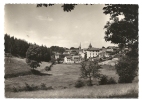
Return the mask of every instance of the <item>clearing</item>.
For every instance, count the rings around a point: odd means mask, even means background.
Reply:
[[[107,85],[103,85],[97,86],[95,85],[92,87],[85,86],[85,87],[79,89],[74,87],[75,83],[79,78],[80,74],[80,64],[57,64],[52,67],[51,71],[48,71],[48,72],[44,70],[45,66],[49,66],[51,64],[43,61],[40,68],[39,66],[37,69],[42,74],[36,75],[31,72],[30,67],[26,65],[25,59],[22,59],[14,57],[12,58],[11,59],[11,63],[10,63],[6,61],[5,64],[5,77],[6,75],[10,76],[6,78],[5,81],[5,95],[6,97],[15,98],[21,97],[23,98],[30,97],[34,98],[38,97],[40,98],[44,97],[48,98],[59,97],[71,97],[76,98],[81,97],[85,98],[86,97],[103,97],[110,96],[114,94],[120,95],[124,93],[125,94],[126,93],[127,94],[130,89],[135,89],[137,92],[138,90],[138,86],[137,81],[131,84],[123,84]],[[27,92],[20,92],[16,93],[11,91],[13,91],[13,87],[20,87],[25,86],[25,83],[28,83],[30,85],[41,85],[41,83],[45,83],[47,87],[53,86],[51,87],[55,90],[40,91],[42,90],[37,91]],[[118,76],[115,72],[115,68],[114,70],[113,66],[108,66],[106,62],[105,64],[102,65],[101,73],[110,77],[113,77],[116,81],[118,80]]]

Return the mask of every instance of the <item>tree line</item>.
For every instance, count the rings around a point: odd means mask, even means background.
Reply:
[[[40,46],[34,43],[35,44],[29,43],[26,41],[21,39],[17,39],[16,37],[8,35],[9,34],[5,34],[4,38],[5,40],[4,47],[5,45],[5,53],[9,53],[13,55],[13,56],[25,58],[29,58],[33,60],[39,61],[42,62],[40,61],[45,61],[49,62],[51,59],[52,54],[53,56],[53,52],[57,52],[62,53],[66,50],[62,47],[56,46],[52,46],[49,48],[45,46],[42,45]]]

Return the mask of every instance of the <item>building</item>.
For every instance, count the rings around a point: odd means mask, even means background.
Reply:
[[[87,59],[90,58],[94,58],[98,56],[101,49],[100,48],[96,48],[92,47],[91,42],[88,48],[88,49],[85,50],[85,51],[87,54]]]
[[[67,50],[62,54],[70,54],[71,50]]]
[[[107,48],[101,48],[99,54],[99,58],[109,57],[109,54],[105,51],[107,51]]]
[[[70,63],[74,63],[73,59],[72,61],[72,56],[65,56],[64,58],[64,62],[63,63],[69,64]]]
[[[72,56],[72,61],[73,59],[74,63],[80,63],[81,62],[81,58],[80,55],[74,55],[76,56]]]

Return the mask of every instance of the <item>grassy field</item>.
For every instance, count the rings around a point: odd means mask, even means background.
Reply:
[[[90,87],[86,86],[80,89],[78,89],[74,87],[75,83],[79,78],[80,74],[80,65],[78,64],[57,64],[53,66],[51,71],[48,72],[44,70],[45,66],[49,66],[51,64],[43,61],[40,68],[39,66],[37,69],[41,74],[37,75],[31,73],[30,67],[26,64],[24,59],[14,58],[12,58],[12,62],[10,63],[6,62],[5,65],[5,74],[15,75],[16,74],[18,76],[15,76],[8,78],[5,79],[5,96],[8,97],[32,97],[52,97],[71,97],[75,98],[80,97],[84,98],[87,97],[107,97],[113,95],[118,96],[122,94],[126,94],[132,89],[136,89],[134,90],[138,91],[138,85],[136,80],[135,83],[129,84],[125,84],[107,85],[98,86],[94,85],[93,87]],[[29,84],[30,85],[41,85],[41,83],[43,83],[48,87],[52,87],[54,90],[43,91],[39,90],[40,91],[26,92],[21,92],[15,93],[11,91],[13,91],[13,87],[21,87],[25,86],[25,82]],[[109,77],[113,77],[116,81],[118,80],[118,76],[115,71],[115,69],[110,66],[103,65],[101,71],[101,73],[108,76]],[[26,72],[28,73],[24,75],[21,73],[24,73]]]
[[[134,84],[123,84],[107,85],[95,86],[89,87],[85,87],[77,89],[78,88],[64,89],[55,90],[41,91],[25,92],[20,92],[16,93],[12,92],[7,93],[4,95],[8,98],[137,98],[138,96],[138,84],[136,83],[132,83]]]
[[[31,71],[29,65],[28,67],[25,61],[25,59],[15,58],[17,57],[7,58],[6,56],[5,61],[5,78],[9,78],[18,76],[27,75],[31,74]]]
[[[73,65],[61,64],[57,64],[53,66],[51,71],[48,72],[44,70],[44,67],[50,64],[45,62],[44,62],[40,65],[42,66],[36,69],[38,70],[44,75],[36,75],[32,74],[21,76],[9,78],[5,79],[5,89],[6,91],[10,91],[13,87],[13,86],[17,87],[20,86],[24,86],[26,81],[26,83],[30,84],[29,85],[35,84],[33,85],[40,85],[41,83],[45,83],[47,87],[49,86],[53,86],[51,87],[58,89],[58,88],[60,89],[68,87],[69,89],[69,87],[73,87],[74,85],[74,84],[79,77],[80,71],[79,69],[80,65]],[[26,69],[20,68],[22,69],[19,70],[22,70],[23,69],[23,71]],[[4,69],[7,69],[7,66],[5,66],[6,68]],[[16,73],[19,71],[14,72]]]

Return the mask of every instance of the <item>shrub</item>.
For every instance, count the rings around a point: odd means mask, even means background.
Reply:
[[[80,80],[77,80],[76,84],[75,82],[75,87],[78,88],[83,87],[84,86],[84,82]]]
[[[110,80],[109,78],[107,84],[116,84],[117,83],[111,76]]]
[[[107,84],[108,80],[108,77],[106,75],[102,75],[100,78],[99,84],[102,85],[103,85]]]
[[[133,79],[134,81],[135,76],[137,76],[138,63],[138,59],[137,58],[133,58],[125,56],[126,57],[122,57],[115,66],[118,76],[119,74],[119,78],[118,82],[121,83],[132,83]]]
[[[99,82],[100,85],[112,84],[116,84],[117,82],[112,78],[113,77],[109,78],[105,75],[102,75]]]
[[[42,85],[33,85],[35,84],[30,85],[26,83],[25,82],[25,86],[21,87],[20,86],[14,87],[12,89],[13,92],[28,91],[32,91],[41,90],[52,90],[54,88],[52,86],[46,87],[46,84],[42,83],[40,84]]]
[[[40,84],[42,90],[46,90],[47,89],[46,84],[42,83],[41,82],[41,86]]]
[[[29,84],[25,83],[25,90],[28,91],[32,91],[33,89]]]
[[[18,89],[17,88],[13,86],[13,90],[12,88],[13,92],[18,92]]]

